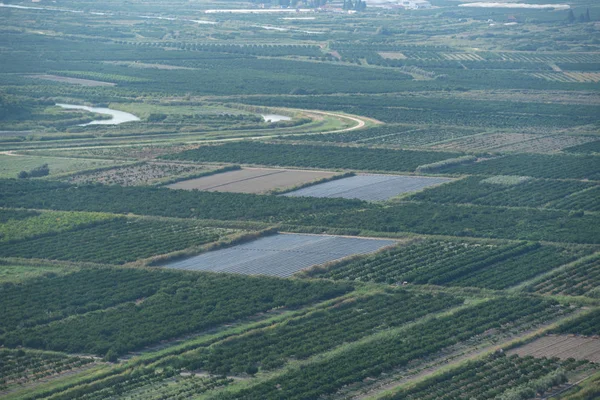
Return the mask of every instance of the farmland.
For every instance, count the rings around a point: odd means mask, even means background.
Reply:
[[[234,230],[206,227],[197,224],[186,222],[166,222],[138,219],[116,218],[87,228],[66,230],[51,236],[45,235],[36,235],[32,237],[0,244],[0,256],[5,257],[9,256],[27,258],[59,260],[82,261],[111,264],[122,264],[136,260],[204,244],[215,241],[222,237],[235,232]]]
[[[254,241],[229,248],[199,255],[191,258],[166,264],[167,268],[202,271],[223,272],[250,275],[263,275],[283,277],[288,277],[302,269],[353,255],[373,252],[381,248],[396,243],[391,240],[381,240],[327,236],[286,234],[266,237]]]
[[[332,265],[325,269],[318,268],[308,271],[308,275],[336,279],[366,281],[394,284],[401,284],[405,282],[413,284],[432,284],[456,286],[475,286],[496,289],[504,289],[573,260],[584,253],[575,251],[544,246],[534,243],[519,243],[504,245],[457,241],[451,242],[425,241],[406,246],[402,245],[382,251],[370,256],[342,261]]]
[[[595,363],[600,362],[600,339],[557,335],[551,335],[539,339],[513,350],[508,354],[517,354],[522,357],[525,356],[530,356],[538,358],[559,358],[563,360],[573,359],[582,360],[586,360]]]
[[[287,188],[312,182],[317,180],[330,178],[336,174],[331,172],[292,170],[270,169],[244,168],[244,169],[220,174],[209,177],[205,177],[182,181],[168,185],[169,188],[176,189],[194,190],[194,189],[210,191],[246,193],[263,193],[274,190]]]
[[[207,146],[161,157],[165,159],[201,162],[228,162],[242,164],[255,164],[317,168],[370,170],[389,171],[414,171],[418,166],[454,157],[452,153],[410,151],[378,149],[364,149],[345,147],[254,143],[233,143],[216,146]]]
[[[600,271],[599,266],[600,260],[597,254],[590,258],[576,262],[549,274],[541,277],[534,283],[533,288],[536,292],[550,294],[562,294],[574,296],[583,296],[598,297],[600,294]]]
[[[180,178],[206,171],[209,169],[202,166],[192,165],[183,165],[164,163],[151,163],[145,162],[143,163],[97,171],[78,173],[71,176],[66,179],[68,182],[78,184],[98,183],[107,184],[115,184],[123,186],[145,185],[155,183],[159,183],[167,179]]]
[[[295,197],[317,197],[358,199],[368,201],[378,201],[385,200],[406,193],[417,191],[427,187],[442,184],[450,181],[449,179],[441,178],[434,178],[403,176],[383,175],[359,175],[301,189],[285,194],[286,196]]]
[[[146,0],[45,1],[11,0],[0,4],[0,398],[10,400],[130,399],[229,400],[455,400],[597,399],[600,395],[600,79],[600,6],[596,0],[534,0],[533,4],[473,5],[451,0],[410,1],[340,0],[289,2]],[[135,115],[130,122],[112,120],[107,111]]]
[[[597,206],[594,201],[586,202],[577,202],[579,192],[591,191],[590,196],[597,192],[598,186],[591,183],[576,181],[565,181],[538,179],[530,179],[514,184],[491,183],[495,181],[478,177],[470,177],[450,184],[442,186],[413,195],[411,199],[441,203],[464,203],[493,206],[534,207],[553,206],[553,202],[557,201],[559,203],[567,201],[571,202],[569,209],[573,210],[593,208]]]
[[[477,362],[469,362],[438,377],[428,379],[410,388],[400,390],[392,395],[382,397],[386,400],[397,400],[430,398],[434,396],[438,399],[453,399],[457,396],[474,397],[481,399],[493,399],[502,394],[526,397],[533,396],[537,393],[551,393],[553,387],[563,384],[569,380],[568,376],[573,376],[575,371],[590,368],[585,364],[569,361],[559,361],[549,358],[540,358],[498,355],[494,355]],[[477,373],[480,371],[490,371],[485,375]]]

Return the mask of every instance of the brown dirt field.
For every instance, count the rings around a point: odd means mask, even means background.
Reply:
[[[511,355],[516,353],[520,356],[547,357],[556,357],[562,359],[574,358],[580,360],[586,360],[597,363],[600,362],[600,338],[596,337],[585,337],[566,335],[548,335],[523,346],[510,350],[507,354]]]
[[[107,82],[85,79],[64,77],[60,76],[43,74],[41,75],[30,75],[30,77],[40,79],[52,81],[79,85],[91,87],[106,86],[116,86],[116,83]]]
[[[247,168],[241,170],[228,172],[186,181],[179,182],[168,186],[169,188],[190,190],[197,189],[211,191],[249,193],[264,193],[274,189],[290,187],[320,179],[327,178],[336,174],[332,172],[320,171],[288,170],[279,169]]]

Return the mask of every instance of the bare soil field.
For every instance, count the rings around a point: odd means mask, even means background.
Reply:
[[[147,162],[145,163],[126,166],[105,170],[86,173],[80,173],[72,176],[67,180],[71,183],[85,184],[89,183],[116,184],[123,186],[128,186],[145,185],[159,182],[166,178],[170,178],[197,173],[208,169],[201,165],[185,165],[170,163]]]
[[[508,355],[517,354],[520,356],[547,357],[556,357],[562,359],[574,358],[580,360],[586,360],[597,363],[600,362],[600,337],[584,337],[568,335],[549,335],[536,340],[530,343],[507,352]]]
[[[30,75],[30,77],[40,79],[71,84],[73,84],[91,87],[106,86],[116,86],[116,83],[107,82],[85,79],[65,77],[54,75],[43,74],[39,75]]]
[[[334,176],[335,172],[298,170],[253,168],[245,168],[241,170],[228,172],[214,175],[180,182],[166,186],[173,189],[200,190],[226,192],[255,193],[264,193],[276,189],[290,187],[329,177]]]

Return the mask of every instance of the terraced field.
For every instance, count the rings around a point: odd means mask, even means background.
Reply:
[[[392,240],[369,239],[329,236],[290,234],[278,234],[226,249],[206,253],[187,259],[166,264],[166,268],[202,271],[222,272],[251,275],[265,275],[281,277],[288,277],[301,270],[312,266],[329,262],[353,255],[370,253],[387,246],[393,245],[397,242]]]

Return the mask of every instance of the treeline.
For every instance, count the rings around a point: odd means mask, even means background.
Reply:
[[[528,176],[541,178],[562,179],[581,179],[600,180],[600,164],[597,157],[593,156],[578,156],[563,154],[556,155],[538,154],[515,154],[491,159],[481,162],[473,164],[456,166],[445,169],[444,173],[465,174],[492,175],[507,175]]]
[[[424,234],[443,235],[549,241],[575,243],[599,244],[600,240],[597,233],[597,228],[600,224],[600,216],[594,214],[570,213],[566,211],[556,211],[533,209],[511,209],[481,206],[466,206],[425,203],[408,203],[384,207],[375,207],[362,211],[349,211],[334,215],[309,216],[301,219],[297,222],[302,225],[353,229],[353,233],[366,232],[412,232]]]
[[[399,335],[382,335],[376,339],[349,348],[324,360],[295,368],[275,377],[263,381],[235,392],[217,394],[210,399],[217,400],[228,400],[232,399],[257,400],[285,399],[289,400],[314,399],[332,395],[347,385],[371,378],[378,378],[381,374],[390,372],[426,355],[433,355],[445,348],[467,340],[490,329],[499,329],[503,326],[517,328],[515,321],[522,323],[540,322],[554,317],[556,303],[536,298],[502,298],[484,302],[448,315],[433,319],[406,329]]]
[[[162,159],[195,161],[200,162],[224,162],[282,166],[291,166],[317,168],[340,168],[362,170],[393,171],[414,171],[418,166],[455,157],[456,153],[416,151],[330,146],[272,144],[245,141],[214,146],[205,146],[175,154],[165,155]]]
[[[530,179],[513,185],[509,184],[487,183],[485,178],[474,176],[451,183],[426,190],[412,195],[409,199],[439,203],[467,203],[492,206],[529,207],[542,207],[551,202],[562,199],[577,192],[594,187],[594,183],[575,181],[564,181],[540,179]],[[576,210],[582,208],[570,208]]]
[[[22,346],[75,353],[83,352],[100,355],[120,355],[157,342],[210,328],[278,307],[294,307],[336,297],[353,289],[350,285],[323,281],[305,281],[235,275],[202,273],[188,273],[176,271],[101,268],[103,269],[84,269],[65,276],[35,279],[21,284],[6,284],[2,286],[4,302],[8,305],[3,317],[0,343],[8,347]],[[66,316],[84,314],[67,319]],[[56,321],[47,325],[48,320]]]
[[[80,211],[97,211],[124,214],[152,215],[185,218],[228,220],[288,221],[303,215],[317,215],[342,212],[351,209],[371,207],[368,203],[356,200],[336,199],[293,198],[236,193],[228,193],[176,190],[152,187],[123,187],[115,185],[85,185],[77,186],[64,183],[45,181],[0,180],[0,207],[19,207],[35,209],[46,209]]]
[[[0,257],[14,257],[102,263],[111,264],[122,264],[140,259],[184,249],[216,241],[231,232],[223,229],[199,226],[191,222],[184,222],[160,221],[119,217],[114,219],[96,223],[92,226],[76,227],[70,230],[34,237],[30,237],[0,244]]]

